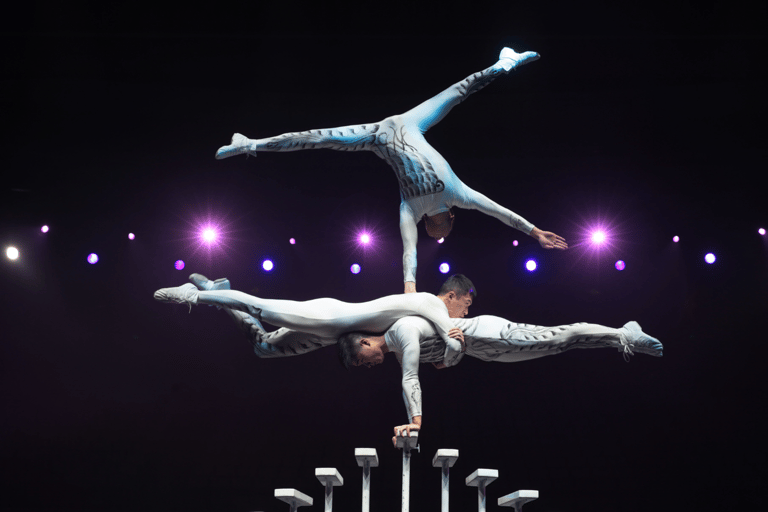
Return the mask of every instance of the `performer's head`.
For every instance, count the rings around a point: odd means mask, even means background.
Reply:
[[[438,293],[438,297],[445,303],[451,318],[463,318],[468,314],[468,310],[477,294],[476,290],[472,282],[465,276],[461,274],[455,274],[448,278],[441,287]]]
[[[454,215],[450,209],[448,211],[442,212],[432,216],[424,215],[423,217],[428,235],[436,239],[447,237],[452,229],[454,219]]]
[[[352,366],[363,366],[370,367],[379,364],[383,362],[385,353],[382,349],[381,344],[371,339],[374,335],[361,332],[350,332],[341,336],[338,341],[338,353],[341,363],[348,369]]]

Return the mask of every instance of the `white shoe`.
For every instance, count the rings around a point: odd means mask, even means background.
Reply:
[[[211,290],[231,290],[230,283],[227,278],[223,278],[212,281],[202,275],[197,273],[194,273],[189,276],[189,280],[200,290],[210,291]]]
[[[256,156],[256,152],[249,149],[250,140],[246,137],[238,133],[235,133],[232,138],[231,145],[220,147],[215,156],[216,159],[222,159],[241,154],[247,154]]]
[[[159,301],[163,302],[184,304],[188,304],[191,312],[191,305],[197,305],[198,293],[197,287],[194,284],[188,283],[178,287],[158,289],[154,294],[154,298]]]
[[[660,341],[644,333],[637,322],[632,321],[625,324],[622,329],[627,333],[626,340],[622,342],[625,360],[629,360],[629,355],[634,355],[633,350],[637,352],[657,357],[663,357],[663,346]]]
[[[530,51],[519,54],[510,48],[505,47],[500,52],[498,65],[502,67],[507,72],[520,66],[539,59],[541,57],[538,53]]]

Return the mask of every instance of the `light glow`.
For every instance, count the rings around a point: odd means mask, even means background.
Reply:
[[[129,240],[134,240],[135,238],[135,234],[133,233],[129,233],[128,236]]]
[[[597,245],[602,245],[606,240],[607,236],[605,232],[601,230],[597,230],[592,233],[591,238],[592,242]]]
[[[526,262],[525,266],[528,271],[531,272],[535,271],[537,268],[537,264],[535,260],[531,259]]]
[[[41,228],[41,232],[43,233],[47,233],[49,230],[49,226],[47,225],[43,225]]]
[[[355,274],[359,274],[361,271],[361,267],[359,264],[355,263],[356,264],[352,264],[350,268],[351,273]]]
[[[763,228],[759,228],[758,232],[761,236],[765,236],[766,232],[767,231]]]
[[[295,245],[296,243],[296,242],[295,238],[291,238],[290,237],[289,242],[291,245]]]
[[[269,272],[273,270],[274,268],[274,263],[270,260],[269,259],[265,259],[262,264],[262,268],[266,271]]]
[[[362,244],[366,245],[370,243],[371,242],[371,238],[369,234],[367,233],[363,233],[359,236],[359,240]]]
[[[444,262],[439,265],[439,271],[444,274],[449,272],[450,270],[450,266],[449,264]]]
[[[678,243],[680,239],[679,236],[674,236],[673,238],[673,242]]]
[[[9,247],[8,247],[6,251],[6,255],[10,260],[14,260],[18,259],[20,253],[16,247],[11,246]]]
[[[713,264],[716,260],[716,258],[714,254],[713,253],[709,253],[705,255],[705,262],[709,264]]]
[[[625,262],[622,260],[618,260],[615,264],[615,268],[620,271],[624,270],[626,266]]]
[[[178,260],[174,263],[174,267],[178,270],[183,270],[185,267],[185,262],[182,260]]]
[[[96,264],[99,260],[99,259],[96,253],[91,253],[87,258],[88,263],[92,264]]]

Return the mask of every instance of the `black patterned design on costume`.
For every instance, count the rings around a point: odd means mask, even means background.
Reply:
[[[400,126],[398,130],[392,129],[388,132],[380,132],[377,137],[374,152],[394,169],[398,182],[402,200],[414,197],[418,197],[441,192],[445,189],[445,184],[439,178],[430,161],[417,152],[416,148],[406,141],[406,131],[404,126]]]

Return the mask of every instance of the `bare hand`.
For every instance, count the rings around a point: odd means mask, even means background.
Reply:
[[[393,446],[397,447],[396,442],[398,436],[403,437],[409,437],[411,431],[417,432],[421,429],[421,425],[416,423],[410,423],[410,424],[398,426],[394,427],[394,437],[392,438]]]
[[[404,294],[405,293],[416,293],[416,289],[415,282],[405,282]]]
[[[568,248],[568,246],[564,238],[551,232],[539,230],[538,228],[534,228],[531,233],[532,236],[537,239],[542,247],[546,249],[555,249],[564,250]]]
[[[466,345],[463,333],[459,328],[455,327],[448,332],[448,336],[452,338],[456,339],[460,342],[461,346],[461,351],[463,354],[466,350]]]

